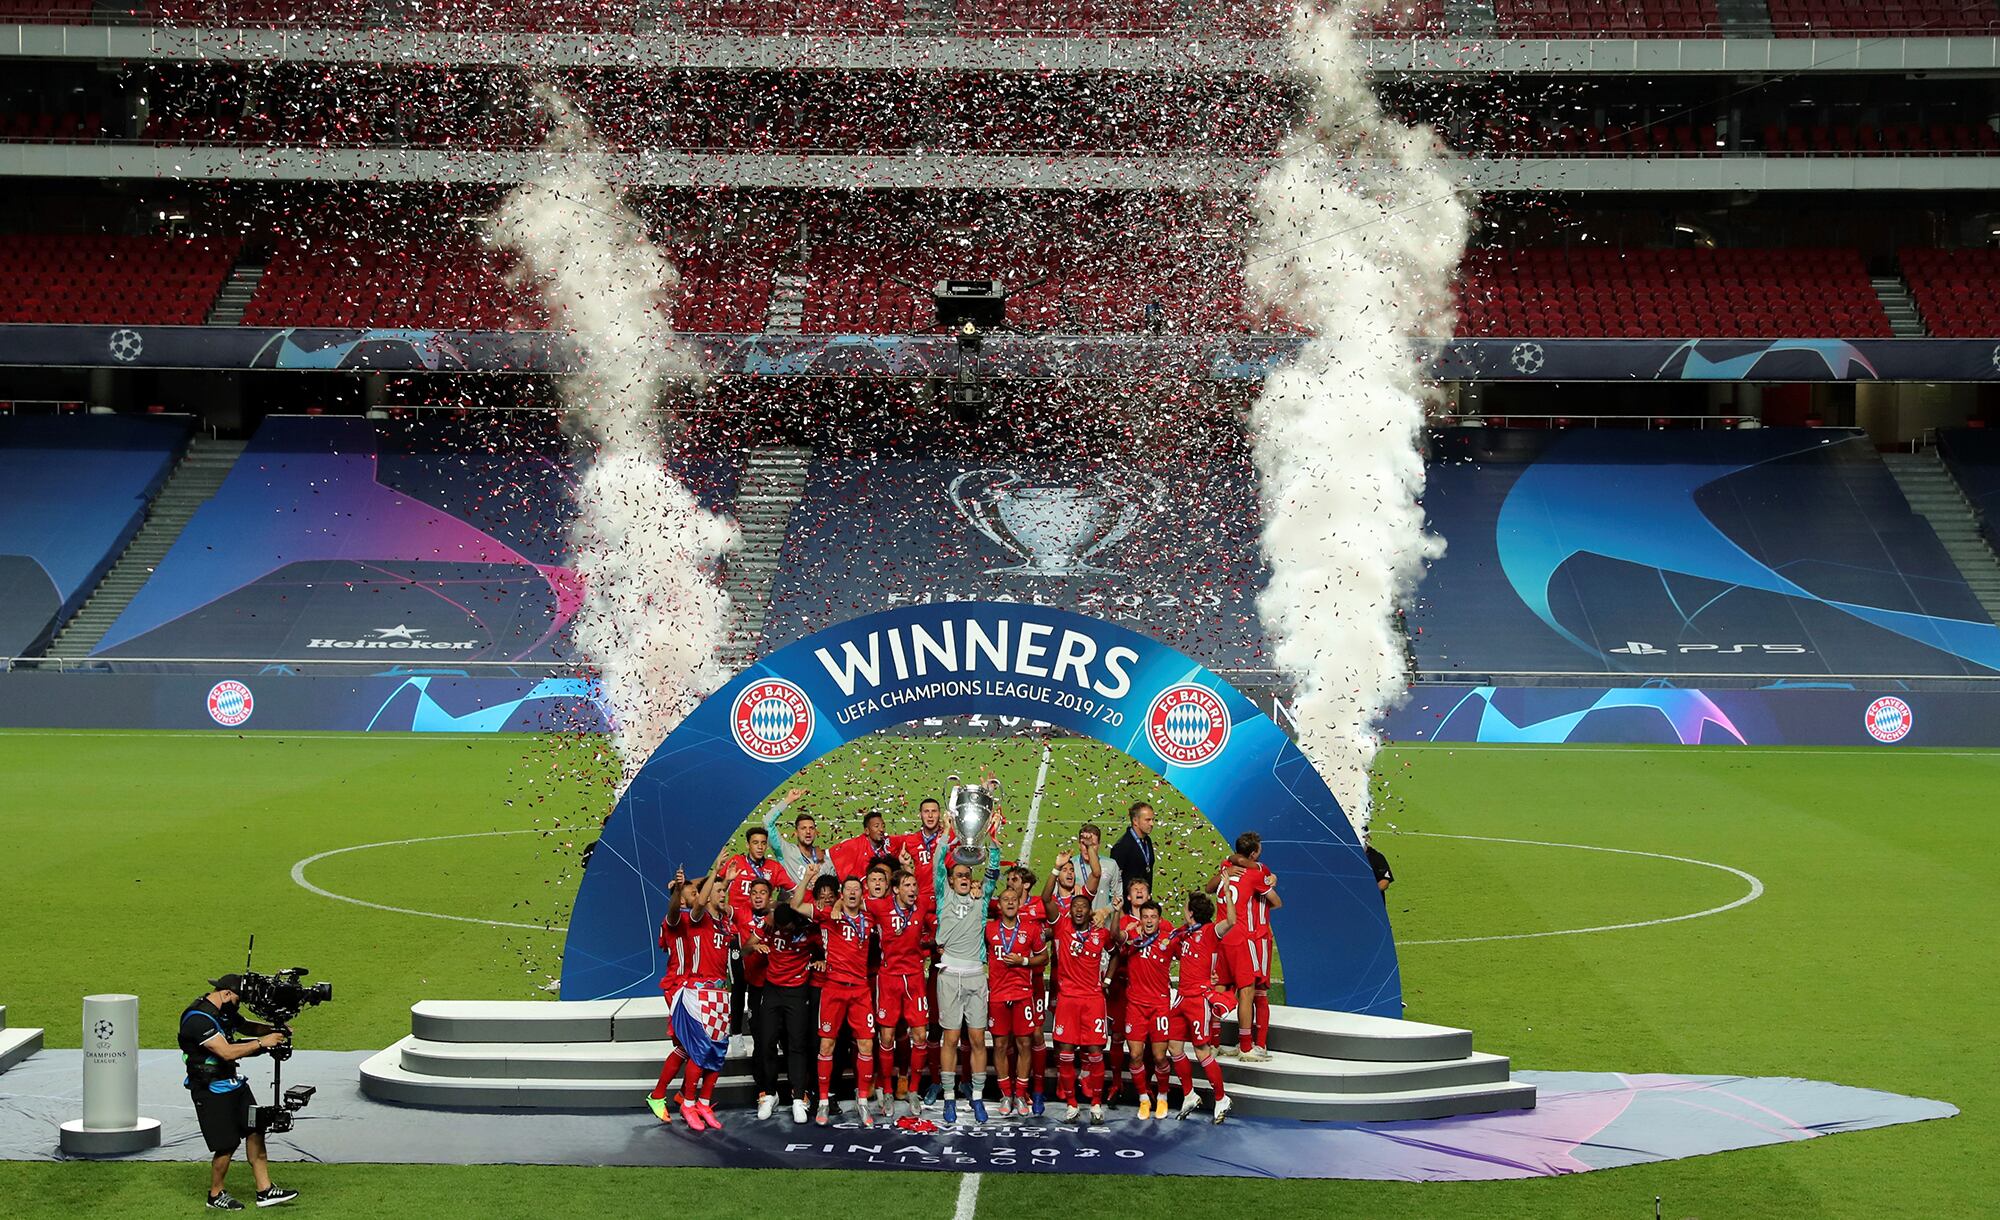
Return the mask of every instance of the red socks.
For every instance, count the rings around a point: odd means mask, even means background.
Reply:
[[[1104,1095],[1103,1088],[1105,1081],[1105,1056],[1102,1050],[1093,1048],[1085,1052],[1083,1068],[1083,1089],[1086,1099],[1093,1104],[1097,1104]]]
[[[896,1044],[893,1038],[883,1037],[878,1040],[876,1057],[878,1062],[878,1071],[880,1079],[885,1082],[885,1088],[894,1095]]]
[[[706,1104],[712,1101],[715,1085],[719,1075],[718,1071],[703,1071],[698,1093],[701,1103]]]
[[[1204,1072],[1217,1098],[1225,1096],[1225,1091],[1222,1070],[1218,1061],[1212,1053],[1204,1056],[1201,1061]]]
[[[862,1101],[866,1101],[871,1097],[874,1074],[874,1055],[857,1055],[857,1064],[856,1068],[857,1080],[856,1097]]]
[[[1163,1060],[1155,1065],[1154,1073],[1155,1085],[1154,1094],[1163,1100],[1168,1095],[1169,1083],[1169,1068],[1167,1063]]]
[[[1172,1064],[1178,1079],[1183,1095],[1193,1090],[1192,1068],[1186,1054],[1172,1055]]]
[[[817,1059],[817,1074],[819,1090],[819,1098],[823,1101],[830,1100],[834,1061],[832,1055],[819,1055]]]
[[[698,1100],[700,1096],[700,1084],[704,1073],[692,1059],[686,1061],[686,1065],[681,1096],[683,1100],[691,1102]]]
[[[1270,1006],[1268,993],[1259,992],[1255,998],[1255,1045],[1259,1048],[1267,1048],[1270,1023]]]
[[[1046,1044],[1037,1042],[1031,1046],[1031,1067],[1030,1078],[1032,1085],[1032,1093],[1041,1094],[1045,1092],[1048,1066]]]
[[[677,1047],[666,1058],[655,1089],[649,1096],[658,1099],[667,1097],[676,1076],[680,1074],[686,1060]]]
[[[1140,1095],[1150,1097],[1151,1091],[1148,1085],[1145,1066],[1143,1060],[1135,1058],[1130,1063],[1130,1078],[1135,1091]]]
[[[1072,1105],[1076,1104],[1077,1067],[1076,1054],[1069,1050],[1061,1050],[1058,1054],[1058,1095],[1061,1100]]]

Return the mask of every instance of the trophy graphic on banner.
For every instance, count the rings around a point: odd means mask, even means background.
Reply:
[[[1021,560],[1015,565],[991,568],[987,574],[1067,577],[1090,574],[1114,574],[1113,569],[1093,565],[1090,558],[1128,536],[1143,513],[1158,509],[1164,501],[1164,483],[1152,475],[1128,471],[1117,475],[1095,474],[1096,488],[1050,485],[1029,485],[1020,470],[985,468],[961,472],[948,487],[953,506],[983,535]]]
[[[997,789],[991,789],[981,784],[964,784],[956,774],[948,777],[951,785],[946,794],[946,803],[951,821],[959,841],[953,851],[953,862],[976,866],[985,859],[987,849],[983,844],[988,837],[998,803]]]

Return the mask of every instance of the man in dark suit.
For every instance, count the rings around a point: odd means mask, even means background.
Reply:
[[[1149,835],[1155,820],[1154,808],[1145,802],[1136,802],[1128,810],[1129,825],[1127,832],[1110,848],[1110,855],[1119,867],[1119,872],[1125,885],[1129,886],[1134,879],[1143,879],[1152,887],[1156,853]]]

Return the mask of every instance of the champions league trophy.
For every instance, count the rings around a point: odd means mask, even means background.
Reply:
[[[948,777],[952,785],[947,791],[946,802],[959,842],[952,854],[953,861],[971,866],[978,866],[987,856],[983,843],[988,837],[998,800],[997,791],[980,784],[964,784],[956,774]]]
[[[1143,512],[1159,508],[1164,498],[1164,484],[1155,476],[1129,471],[1118,476],[1096,475],[1097,490],[1062,486],[1027,486],[1019,470],[979,469],[962,472],[949,484],[950,499],[963,516],[985,536],[1020,559],[1020,564],[989,569],[987,573],[1059,577],[1109,573],[1113,570],[1091,564],[1089,558],[1128,536]]]

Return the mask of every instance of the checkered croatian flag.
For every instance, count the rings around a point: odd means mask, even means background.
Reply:
[[[719,1071],[723,1068],[729,1044],[730,998],[727,992],[716,988],[699,986],[683,986],[676,995],[671,1010],[671,1023],[674,1040],[681,1051],[703,1071]]]

